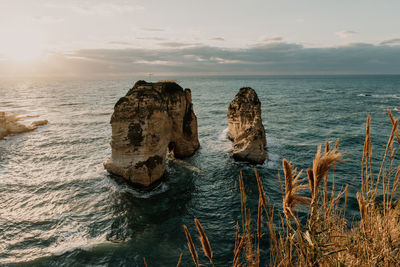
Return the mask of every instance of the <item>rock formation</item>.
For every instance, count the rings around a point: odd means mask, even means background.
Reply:
[[[172,152],[176,158],[191,156],[199,147],[197,128],[197,119],[194,113],[190,89],[183,90],[177,83],[169,81],[164,82],[150,83],[143,81],[138,81],[128,93],[115,104],[114,112],[111,118],[112,132],[112,139],[110,144],[112,149],[112,155],[104,164],[105,169],[111,173],[122,176],[136,184],[147,186],[155,182],[163,176],[165,169],[167,151]]]
[[[19,122],[21,120],[25,118],[31,116],[22,117],[24,116],[19,116],[14,114],[10,114],[5,112],[0,112],[0,139],[2,139],[6,136],[11,134],[15,134],[22,133],[34,130],[38,127],[37,126],[43,125],[48,123],[48,121],[46,120],[35,121],[30,124],[31,125],[26,125]]]
[[[8,131],[6,125],[6,121],[5,114],[4,112],[0,112],[0,139],[4,138],[7,134],[8,136]]]
[[[265,151],[266,141],[265,129],[262,123],[261,112],[261,104],[256,93],[252,88],[247,87],[245,88],[241,88],[232,101],[229,106],[227,115],[228,119],[228,138],[233,141],[233,157],[236,159],[242,160],[254,163],[262,163],[265,161],[266,157]]]

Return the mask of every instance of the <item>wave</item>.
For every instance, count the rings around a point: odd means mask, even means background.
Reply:
[[[29,255],[20,256],[18,259],[9,257],[10,258],[0,258],[0,265],[7,264],[26,265],[30,265],[33,263],[36,267],[36,264],[41,262],[46,263],[49,256],[60,256],[66,253],[78,250],[90,251],[104,246],[107,247],[116,245],[115,242],[108,241],[106,233],[101,235],[101,236],[90,238],[82,236],[80,232],[75,232],[75,235],[69,237],[65,237],[64,240],[56,242],[56,243],[41,251],[40,256],[36,253]]]
[[[105,233],[104,235],[94,238],[90,239],[83,237],[79,237],[73,238],[66,240],[62,243],[54,247],[49,249],[50,253],[56,256],[59,256],[65,253],[76,250],[81,250],[88,251],[92,249],[97,246],[105,244],[112,244],[112,242],[108,241],[107,241]]]
[[[373,95],[370,94],[358,94],[357,96],[369,97]]]
[[[228,134],[229,129],[228,127],[226,128],[222,131],[218,137],[218,140],[223,141],[229,141]]]
[[[203,172],[203,171],[192,165],[182,160],[178,159],[177,159],[170,154],[168,156],[168,160],[169,160],[181,165],[182,166],[187,169],[197,173],[200,174],[204,173]]]
[[[230,152],[232,150],[232,146],[231,142],[228,137],[228,128],[225,128],[218,136],[215,140],[215,138],[210,138],[210,139],[206,141],[207,145],[208,148],[214,151],[218,151],[226,153]]]
[[[161,194],[169,190],[169,186],[166,183],[162,182],[155,187],[155,188],[150,191],[142,191],[136,190],[130,186],[128,185],[116,185],[119,192],[123,192],[128,193],[132,195],[137,198],[147,199],[159,194]]]
[[[80,103],[61,103],[60,106],[78,106],[86,104],[87,103],[82,103],[84,102]]]
[[[365,97],[382,98],[396,98],[396,99],[400,98],[400,95],[392,94],[376,94],[364,93],[360,93],[362,94],[358,94],[357,96],[361,97]]]

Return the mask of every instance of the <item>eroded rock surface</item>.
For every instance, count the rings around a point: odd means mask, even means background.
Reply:
[[[262,163],[265,161],[266,157],[265,151],[266,141],[265,129],[262,123],[261,112],[261,104],[255,91],[252,88],[246,87],[240,89],[230,104],[228,110],[228,138],[233,141],[233,157],[236,159],[242,160],[254,163]]]
[[[4,112],[0,112],[0,139],[2,139],[6,136],[11,134],[15,134],[22,133],[34,130],[38,127],[37,126],[43,125],[48,123],[48,121],[46,120],[35,121],[28,125],[18,122],[30,116],[19,116],[17,115]]]
[[[114,112],[111,118],[112,132],[112,139],[110,144],[112,149],[112,155],[104,164],[105,169],[110,172],[122,176],[136,184],[147,186],[153,183],[162,177],[165,171],[166,157],[168,149],[177,158],[191,156],[199,147],[197,128],[197,119],[194,113],[190,89],[183,90],[176,82],[164,82],[150,83],[143,81],[138,81],[128,93],[117,102],[114,108]]]

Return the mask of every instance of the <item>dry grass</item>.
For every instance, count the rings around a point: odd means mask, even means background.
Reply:
[[[188,247],[191,254],[191,255],[196,267],[200,266],[199,265],[199,262],[198,255],[191,237],[190,234],[189,230],[187,228],[185,224],[184,226],[185,234],[187,239]]]
[[[282,162],[284,177],[284,185],[280,180],[283,202],[283,215],[279,219],[281,225],[278,227],[274,224],[273,211],[267,204],[261,180],[255,169],[255,174],[259,191],[259,197],[257,215],[257,224],[254,230],[251,224],[251,214],[246,204],[246,196],[242,174],[240,173],[239,179],[242,219],[241,228],[237,222],[236,231],[235,246],[232,262],[232,266],[260,266],[260,246],[263,234],[262,228],[265,225],[270,238],[270,265],[275,266],[400,266],[400,202],[394,200],[394,195],[399,185],[400,166],[393,166],[396,153],[395,144],[400,145],[400,139],[398,131],[398,122],[388,109],[388,113],[392,126],[392,130],[389,137],[378,174],[374,174],[372,170],[372,147],[370,126],[371,118],[367,116],[366,127],[366,134],[361,165],[361,192],[356,193],[360,214],[360,221],[355,221],[349,226],[345,216],[345,212],[348,196],[348,186],[336,194],[334,183],[334,171],[336,166],[343,161],[343,154],[339,153],[338,140],[334,149],[330,150],[329,143],[326,142],[324,151],[318,147],[312,166],[306,171],[307,176],[301,180],[302,171],[298,172],[289,161],[284,158]],[[211,245],[199,221],[195,219],[203,250],[213,266]],[[300,205],[308,207],[309,213],[306,223],[301,223],[295,211],[295,207]],[[188,230],[184,225],[190,251],[196,266],[200,265]],[[330,177],[332,182],[332,189],[329,194],[327,184]],[[377,201],[378,195],[383,201]]]
[[[214,266],[213,259],[212,261],[213,254],[208,238],[204,231],[204,230],[201,224],[197,218],[194,219],[198,231],[200,235],[200,237],[199,238],[202,245],[202,248],[205,255],[209,260],[212,265]]]
[[[181,253],[177,264],[177,267],[179,267],[181,263],[182,259],[183,253]]]

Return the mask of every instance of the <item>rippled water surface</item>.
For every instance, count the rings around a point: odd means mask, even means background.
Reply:
[[[371,114],[374,160],[379,163],[391,128],[385,109],[390,108],[395,116],[400,117],[400,76],[262,77],[249,76],[245,77],[182,77],[177,80],[184,87],[191,88],[194,107],[198,120],[201,149],[185,162],[200,169],[201,173],[194,172],[178,162],[168,162],[168,177],[153,191],[140,191],[132,188],[121,179],[105,172],[102,164],[111,154],[109,145],[111,130],[109,121],[115,102],[142,76],[130,79],[86,80],[58,79],[32,79],[0,80],[0,110],[35,115],[50,122],[32,132],[0,139],[0,264],[46,266],[143,266],[143,256],[150,266],[174,266],[183,251],[183,266],[191,266],[192,262],[187,249],[182,225],[187,224],[195,237],[194,216],[200,219],[211,241],[215,259],[219,266],[228,266],[233,256],[235,225],[240,216],[240,195],[237,181],[239,170],[243,171],[249,206],[255,212],[257,203],[257,186],[253,173],[254,166],[233,160],[230,155],[231,143],[226,139],[227,107],[241,86],[250,86],[256,90],[262,103],[263,120],[267,135],[267,159],[264,164],[256,166],[262,178],[265,190],[277,213],[281,207],[280,187],[276,177],[281,168],[282,157],[287,157],[297,168],[306,168],[310,166],[317,147],[327,139],[333,142],[340,137],[340,149],[350,160],[336,168],[336,187],[350,186],[348,216],[357,215],[355,193],[359,186],[361,152],[364,139],[364,125],[367,114]],[[267,255],[268,241],[265,237],[263,251]]]

